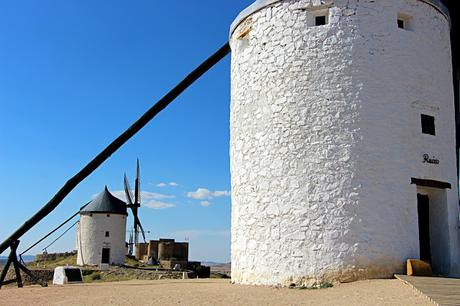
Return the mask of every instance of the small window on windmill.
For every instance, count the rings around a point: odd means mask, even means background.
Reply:
[[[435,118],[432,116],[421,114],[421,117],[422,133],[425,134],[436,136],[435,125]]]
[[[328,25],[329,21],[329,8],[322,8],[318,9],[314,9],[312,10],[306,9],[307,13],[307,26],[311,27]]]
[[[315,19],[315,25],[317,26],[326,25],[327,23],[327,16],[323,15],[319,16],[316,16]]]
[[[399,13],[397,19],[397,25],[399,29],[410,30],[412,29],[412,24],[411,19],[412,19],[410,15]]]
[[[105,232],[105,237],[110,237],[110,232],[108,231]]]
[[[110,214],[105,215],[108,217],[110,217]]]

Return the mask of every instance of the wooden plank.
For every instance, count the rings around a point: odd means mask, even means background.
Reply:
[[[438,305],[460,305],[460,279],[449,278],[435,277],[416,277],[404,275],[395,275],[396,278],[402,281],[410,286],[420,293],[424,295],[434,303]]]
[[[429,187],[434,188],[447,189],[451,189],[451,184],[446,182],[439,181],[433,180],[423,179],[415,178],[411,178],[411,184],[415,184],[419,186]]]

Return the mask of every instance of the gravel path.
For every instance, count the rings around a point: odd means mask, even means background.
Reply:
[[[206,279],[202,280],[171,280],[149,281],[137,281],[59,286],[44,288],[34,286],[22,289],[12,288],[7,288],[0,290],[0,305],[113,305],[226,305],[431,305],[428,300],[398,280],[377,280],[363,281],[340,285],[327,289],[307,290],[233,285],[227,280]]]

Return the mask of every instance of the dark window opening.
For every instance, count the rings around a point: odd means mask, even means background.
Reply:
[[[109,231],[106,231],[105,233],[105,237],[109,237],[110,235]]]
[[[435,118],[432,116],[422,114],[421,116],[422,132],[422,133],[432,135],[436,135],[435,130]]]
[[[315,25],[317,26],[326,25],[327,22],[326,17],[327,16],[316,16],[315,19]]]
[[[405,29],[405,21],[403,19],[399,19],[397,20],[398,28],[403,29]]]

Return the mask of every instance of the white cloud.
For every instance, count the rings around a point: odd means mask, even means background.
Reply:
[[[212,198],[212,193],[210,190],[203,188],[198,188],[197,191],[193,192],[189,192],[187,193],[187,197],[195,199],[208,199]]]
[[[226,191],[211,191],[205,188],[199,188],[194,192],[189,192],[187,193],[187,197],[195,199],[201,199],[199,200],[206,199],[211,199],[217,197],[230,196],[230,192],[225,190]]]
[[[215,191],[214,194],[215,197],[230,196],[230,192],[228,191]]]
[[[168,186],[175,187],[179,186],[178,183],[174,182],[164,183],[166,182],[161,182],[155,186],[162,188]]]
[[[153,200],[158,200],[175,198],[175,196],[173,195],[169,195],[145,191],[141,191],[141,202],[147,202]],[[127,201],[124,189],[123,191],[115,191],[111,192],[114,196],[126,202]],[[134,190],[133,193],[134,195]]]
[[[148,202],[143,204],[143,206],[157,210],[163,209],[167,209],[170,208],[175,207],[175,204],[171,203],[169,203],[158,201],[150,201]]]
[[[159,199],[168,199],[175,198],[175,196],[173,195],[169,195],[157,193],[148,192],[146,191],[142,191],[141,194],[142,200],[154,199],[158,200]]]
[[[207,201],[203,201],[199,204],[202,205],[200,206],[207,207],[211,205],[211,202]]]

